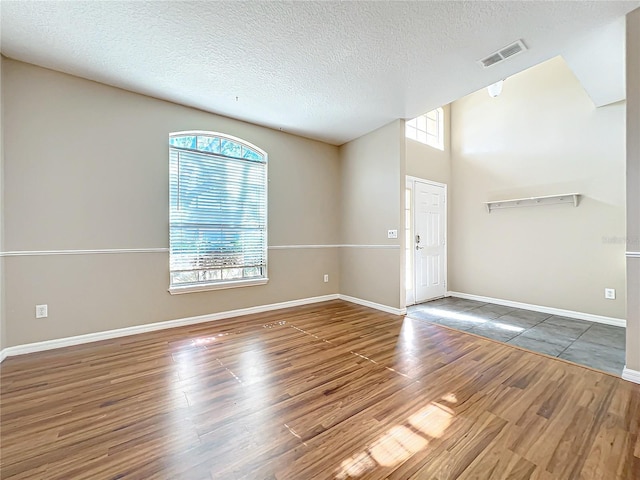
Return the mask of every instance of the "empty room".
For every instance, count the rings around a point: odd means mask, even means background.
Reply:
[[[640,1],[363,2],[57,1],[1,1],[0,8],[0,479],[635,479],[640,478]]]

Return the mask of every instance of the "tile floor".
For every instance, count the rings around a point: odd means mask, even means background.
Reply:
[[[560,358],[618,375],[621,375],[625,362],[625,328],[617,327],[543,313],[452,297],[448,297],[409,307],[407,315],[413,318],[421,319],[490,338],[499,341]]]

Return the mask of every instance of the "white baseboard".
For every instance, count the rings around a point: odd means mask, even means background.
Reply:
[[[76,345],[143,333],[213,321],[240,316],[299,306],[338,299],[338,294],[326,295],[252,307],[198,316],[141,325],[57,339],[4,348],[0,353],[0,361],[9,356],[21,355],[31,353]]]
[[[401,309],[381,304],[358,298],[340,294],[338,298],[342,300],[364,306],[378,310],[396,315],[406,315],[406,308]]]
[[[32,353],[82,344],[132,335],[213,321],[246,315],[259,313],[339,299],[397,315],[402,315],[406,314],[406,309],[399,309],[357,298],[338,294],[326,295],[239,309],[198,316],[141,325],[69,337],[9,347],[0,351],[0,363],[7,357]]]
[[[585,320],[593,322],[621,327],[626,327],[626,320],[617,318],[597,315],[574,311],[555,308],[524,303],[494,298],[462,293],[453,291],[449,291],[446,295],[459,298],[497,304],[505,306],[524,309],[561,316]]]
[[[634,370],[629,369],[625,366],[623,370],[622,377],[625,380],[639,384],[640,384],[640,371]]]

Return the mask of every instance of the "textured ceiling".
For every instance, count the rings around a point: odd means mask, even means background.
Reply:
[[[42,2],[1,0],[1,52],[9,57],[115,86],[339,145],[398,118],[409,118],[446,103],[561,53],[565,47],[614,21],[640,5],[640,1],[556,2],[542,1],[512,2],[250,2],[108,1]],[[475,61],[521,37],[531,50],[484,71]]]

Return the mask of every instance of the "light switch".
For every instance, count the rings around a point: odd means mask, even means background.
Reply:
[[[392,239],[394,239],[398,238],[398,231],[396,230],[388,230],[387,237],[387,238]]]

